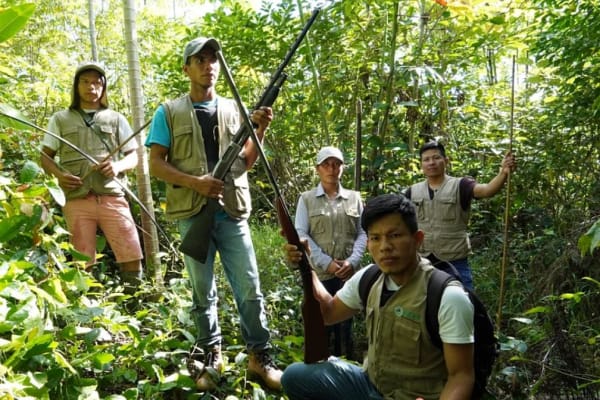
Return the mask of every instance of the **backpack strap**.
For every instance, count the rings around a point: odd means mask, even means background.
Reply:
[[[368,295],[373,285],[381,273],[381,271],[376,264],[371,264],[365,267],[367,270],[363,274],[359,282],[359,295],[364,308],[365,307],[368,299]]]
[[[435,346],[441,349],[443,347],[441,339],[439,335],[439,327],[438,314],[443,293],[448,284],[452,281],[457,280],[454,276],[434,267],[434,269],[428,283],[426,305],[426,325],[431,340]]]

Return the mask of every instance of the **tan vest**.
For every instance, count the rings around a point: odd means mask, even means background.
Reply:
[[[87,126],[79,112],[75,110],[67,110],[59,111],[55,116],[59,134],[66,140],[70,142],[99,162],[107,157],[119,144],[119,113],[108,109],[104,109],[97,112],[94,116],[94,125],[98,127],[98,132]],[[84,197],[91,192],[101,195],[112,195],[123,196],[123,190],[115,180],[106,177],[98,172],[91,172],[84,181],[82,186],[76,189],[64,192],[68,200]],[[94,164],[77,151],[65,144],[61,143],[58,152],[61,166],[70,173],[80,177],[87,174]]]
[[[327,254],[335,259],[345,259],[352,255],[354,244],[357,234],[357,227],[360,222],[359,208],[361,203],[360,192],[345,190],[348,195],[347,199],[339,197],[333,203],[329,201],[326,195],[316,196],[317,187],[304,193],[301,196],[306,206],[309,220],[309,234],[318,246]],[[335,275],[327,273],[320,268],[314,268],[320,280],[332,279]]]
[[[464,211],[461,206],[459,196],[460,178],[446,176],[444,181],[435,194],[433,199],[429,199],[428,183],[424,181],[411,186],[411,199],[417,208],[418,226],[426,234],[419,252],[423,255],[434,254],[437,258],[450,261],[467,257],[471,251],[471,247],[467,230],[470,211]]]
[[[168,124],[171,130],[171,144],[168,155],[168,162],[181,171],[191,175],[200,176],[208,173],[208,169],[202,133],[189,94],[177,99],[169,101],[163,104]],[[225,178],[224,197],[223,196],[224,209],[230,217],[240,219],[248,218],[251,211],[251,201],[245,159],[240,155],[233,164]],[[186,187],[166,184],[166,217],[172,220],[191,217],[199,212],[206,203],[206,199],[197,192]],[[240,125],[240,117],[235,104],[232,100],[218,97],[217,113],[219,132],[219,153],[222,157]]]
[[[427,285],[433,268],[428,261],[423,259],[409,282],[395,293],[383,307],[379,307],[385,275],[381,275],[373,285],[367,300],[366,309],[367,336],[369,341],[366,371],[371,381],[386,400],[413,400],[418,396],[428,399],[438,399],[447,380],[447,372],[442,351],[432,343],[427,332],[425,315]]]

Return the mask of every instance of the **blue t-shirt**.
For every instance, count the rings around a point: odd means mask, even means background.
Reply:
[[[165,113],[162,103],[155,112],[150,125],[150,130],[145,142],[145,146],[149,147],[153,144],[157,144],[170,149],[170,130],[167,122]]]

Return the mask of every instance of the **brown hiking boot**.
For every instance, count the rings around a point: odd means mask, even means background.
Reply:
[[[260,377],[267,387],[273,390],[282,390],[281,381],[282,371],[277,367],[270,356],[267,351],[263,350],[264,351],[251,352],[249,353],[248,368],[248,372],[252,375]]]
[[[211,391],[216,388],[224,368],[224,363],[221,352],[221,346],[217,345],[204,349],[194,345],[191,349],[187,364],[191,377],[196,382],[196,388],[200,391]]]

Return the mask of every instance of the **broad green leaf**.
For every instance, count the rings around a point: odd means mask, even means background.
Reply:
[[[558,297],[561,299],[568,300],[572,300],[576,302],[577,303],[579,303],[584,295],[584,293],[582,292],[578,292],[574,293],[563,293]]]
[[[26,225],[29,219],[26,215],[15,215],[14,216],[8,217],[0,221],[0,242],[6,242],[18,235],[22,227]]]
[[[71,247],[68,250],[69,254],[73,257],[74,260],[79,261],[89,261],[90,259],[90,257],[83,253],[82,253]]]
[[[106,247],[107,243],[106,237],[99,235],[96,237],[96,251],[99,253],[103,253]]]
[[[578,246],[581,252],[582,256],[588,252],[592,254],[594,250],[600,246],[600,220],[597,220],[587,232],[582,236],[580,238],[578,242]]]
[[[505,19],[504,15],[498,15],[489,19],[488,21],[493,24],[499,25],[503,25],[505,23]]]
[[[22,167],[20,173],[20,181],[23,183],[29,183],[33,181],[36,177],[42,174],[42,170],[40,166],[36,163],[30,160],[27,160]]]
[[[50,279],[43,283],[42,287],[48,294],[52,296],[52,298],[60,303],[65,304],[69,301],[68,300],[62,288],[61,283],[59,279]]]
[[[550,311],[551,311],[549,307],[539,306],[538,306],[530,309],[525,312],[526,315],[530,314],[543,313],[547,313]]]
[[[17,300],[19,302],[23,302],[28,299],[32,298],[32,295],[26,283],[16,281],[4,286],[0,292],[0,295],[5,298]]]
[[[48,382],[48,377],[46,373],[40,372],[28,372],[29,379],[29,383],[36,388],[39,389],[43,388]]]
[[[35,4],[31,3],[26,3],[24,4],[0,10],[0,43],[7,40],[14,35],[25,26],[28,20],[33,14],[35,10]]]
[[[114,355],[109,353],[98,353],[96,354],[95,354],[92,360],[95,368],[100,370],[104,369],[105,366],[110,363],[115,359]]]
[[[77,370],[74,369],[71,365],[64,357],[61,353],[57,352],[53,352],[53,356],[56,362],[62,367],[67,369],[73,374],[77,374]]]
[[[582,279],[586,281],[588,281],[594,283],[596,285],[600,288],[600,281],[594,279],[590,277],[583,277]]]
[[[62,190],[58,184],[53,180],[45,184],[48,191],[57,204],[62,207],[65,205],[66,201],[66,197],[63,190]]]
[[[34,356],[51,353],[51,354],[58,344],[53,339],[53,334],[47,334],[39,335],[31,339],[26,343],[28,349],[23,358],[30,358]]]
[[[0,125],[17,129],[29,129],[28,125],[21,122],[19,120],[27,121],[27,117],[18,110],[9,105],[4,103],[0,103]]]

